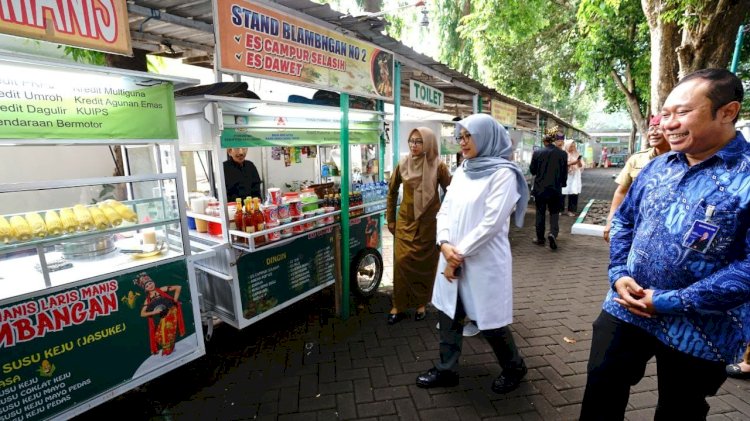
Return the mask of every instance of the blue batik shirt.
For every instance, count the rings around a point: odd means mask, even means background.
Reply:
[[[640,173],[612,220],[609,277],[611,287],[602,308],[617,318],[642,328],[672,348],[699,358],[727,363],[737,361],[750,339],[750,172],[750,145],[738,131],[736,137],[712,157],[691,167],[683,153],[671,152],[655,158]],[[644,289],[654,289],[653,302],[656,313],[652,318],[636,316],[615,301],[614,282],[624,276],[632,276]],[[710,243],[697,246],[695,220],[713,235]]]

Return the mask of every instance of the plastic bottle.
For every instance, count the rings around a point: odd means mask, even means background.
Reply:
[[[234,217],[235,229],[239,231],[245,231],[244,225],[243,212],[242,200],[238,197],[236,200],[236,209]],[[236,243],[243,244],[247,244],[247,239],[243,237],[235,236],[233,238]]]
[[[264,231],[265,227],[265,218],[263,213],[260,208],[260,198],[253,198],[253,212],[251,218],[252,222],[254,226],[254,232]],[[254,244],[257,246],[264,244],[266,241],[265,236],[259,236],[254,238]]]

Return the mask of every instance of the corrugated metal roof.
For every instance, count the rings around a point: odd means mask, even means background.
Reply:
[[[517,106],[518,128],[537,130],[537,116],[551,124],[559,124],[579,132],[581,136],[588,137],[586,133],[551,112],[503,94],[476,81],[423,54],[417,52],[381,32],[386,23],[382,18],[365,17],[355,17],[333,10],[328,6],[305,0],[278,0],[265,2],[288,9],[289,14],[312,16],[311,21],[374,44],[395,54],[398,61],[402,63],[402,105],[418,108],[424,107],[409,101],[409,79],[417,80],[440,90],[445,93],[445,106],[443,112],[459,115],[469,115],[473,108],[473,94],[479,94],[483,99],[484,111],[489,112],[491,98]],[[134,47],[172,57],[183,57],[185,63],[212,67],[214,43],[212,0],[130,0],[128,4],[131,33]]]

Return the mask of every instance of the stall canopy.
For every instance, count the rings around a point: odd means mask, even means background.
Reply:
[[[375,44],[394,53],[396,60],[401,63],[401,106],[428,109],[456,115],[467,115],[473,112],[475,105],[481,105],[481,111],[495,115],[505,125],[516,129],[538,132],[545,127],[557,124],[565,128],[567,136],[579,140],[586,140],[589,135],[551,112],[497,92],[433,59],[417,52],[381,32],[386,24],[382,18],[349,16],[331,9],[329,5],[323,5],[306,0],[280,0],[272,2],[266,1],[260,3],[280,5],[292,10],[300,17],[311,17],[347,35],[357,37]],[[187,64],[213,68],[214,45],[212,0],[191,1],[177,0],[135,0],[128,2],[128,9],[133,48],[137,48],[168,57],[181,58]],[[422,103],[409,100],[410,81],[415,81],[442,92],[441,107],[438,111]]]

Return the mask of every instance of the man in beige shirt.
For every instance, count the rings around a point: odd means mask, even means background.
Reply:
[[[615,180],[618,185],[613,197],[605,229],[603,234],[605,241],[609,242],[609,236],[612,218],[615,212],[624,199],[633,181],[646,164],[655,157],[671,150],[670,146],[665,137],[660,126],[661,119],[661,115],[655,115],[649,120],[648,136],[649,148],[645,150],[637,152],[630,156],[620,173]]]

